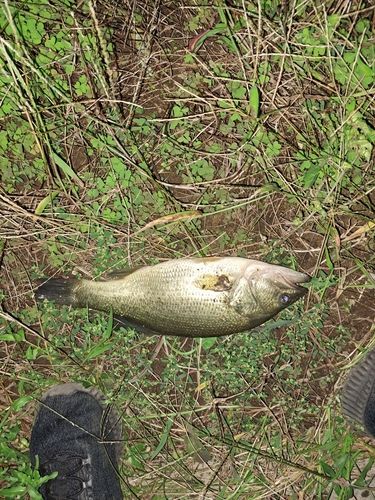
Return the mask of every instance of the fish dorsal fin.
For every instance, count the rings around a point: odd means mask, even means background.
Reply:
[[[135,267],[121,270],[117,270],[107,274],[106,276],[107,280],[119,280],[124,278],[128,276],[138,270],[148,266],[137,266]]]

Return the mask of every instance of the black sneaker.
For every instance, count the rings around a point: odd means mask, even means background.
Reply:
[[[39,471],[42,477],[58,471],[57,477],[49,481],[41,487],[40,492],[45,500],[122,500],[120,481],[117,470],[120,455],[123,447],[121,427],[116,410],[111,410],[107,413],[103,404],[104,395],[97,389],[92,387],[85,389],[80,383],[69,383],[53,387],[45,393],[42,399],[31,434],[30,447],[30,456],[33,467],[35,467],[35,456],[39,455]]]
[[[361,360],[358,365],[351,370],[343,388],[342,397],[342,411],[350,426],[360,434],[375,437],[375,349],[371,349]]]

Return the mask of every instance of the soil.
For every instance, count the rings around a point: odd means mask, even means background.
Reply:
[[[288,193],[275,191],[259,203],[249,204],[230,218],[224,212],[202,219],[200,230],[213,255],[245,255],[250,258],[272,260],[272,252],[298,263],[298,269],[322,280],[325,275],[332,284],[325,290],[312,288],[305,301],[304,316],[313,315],[317,304],[327,305],[326,314],[309,333],[311,342],[319,353],[311,373],[312,352],[306,352],[302,357],[301,390],[317,413],[305,415],[302,427],[305,432],[318,426],[320,409],[332,404],[339,413],[338,399],[349,366],[361,351],[372,344],[375,301],[374,231],[365,231],[350,240],[351,235],[374,217],[375,190],[363,180],[366,194],[354,204],[349,193],[342,192],[342,203],[350,203],[350,214],[333,205],[331,215],[309,211],[311,206],[304,198],[304,193],[299,193],[300,204],[291,203]],[[127,2],[104,2],[96,4],[99,24],[113,29],[114,56],[112,61],[115,86],[113,90],[119,111],[130,120],[128,102],[135,102],[160,120],[160,142],[165,132],[162,121],[170,118],[177,87],[195,70],[184,63],[190,41],[198,32],[189,30],[189,20],[196,15],[197,8],[180,2],[162,2],[158,10],[155,3],[146,4],[143,13],[145,17],[144,31],[138,34],[144,42],[142,48],[129,25],[132,15]],[[35,209],[48,192],[48,187],[37,182],[26,188],[21,181],[13,193],[1,193],[0,206],[4,239],[0,272],[5,296],[1,317],[6,320],[21,317],[20,324],[26,320],[21,314],[33,301],[32,294],[35,269],[42,268],[45,275],[55,275],[59,270],[50,262],[50,252],[46,251],[44,238],[56,230],[56,223],[35,214]],[[173,203],[183,209],[201,209],[200,202],[204,193],[224,188],[232,200],[245,200],[264,184],[267,174],[261,171],[258,159],[245,158],[234,174],[218,156],[217,173],[226,174],[208,185],[204,183],[187,186],[180,170],[172,163],[166,171],[162,166],[162,159],[155,156],[152,163],[152,174],[157,182],[162,183]],[[273,102],[263,93],[263,109],[270,112],[283,108],[285,113],[274,113],[266,126],[278,132],[285,146],[274,163],[291,185],[296,174],[287,159],[298,146],[297,136],[288,135],[290,121],[298,129],[303,127],[301,104],[308,94],[324,97],[331,91],[314,81],[305,82],[302,89],[284,74]],[[44,356],[29,362],[24,357],[27,343],[1,342],[0,357],[3,361],[2,386],[0,405],[4,408],[19,397],[19,381],[14,377],[18,370],[24,372],[27,362],[32,370],[53,374],[53,367]],[[232,56],[212,37],[199,50],[199,66],[226,58],[227,68],[239,64],[236,55]],[[78,174],[98,167],[87,155],[81,139],[70,141],[70,156]],[[266,384],[262,387],[268,395],[264,403],[274,401],[274,391],[281,390],[274,371],[276,353],[263,361]],[[222,248],[216,242],[218,231],[228,234],[229,241],[234,240],[240,227],[251,237],[233,247]],[[199,91],[202,98],[211,102],[226,93],[225,85],[212,89],[202,82]],[[162,376],[168,352],[163,346],[152,363],[155,379]],[[76,263],[76,270],[89,276],[92,272],[89,251]],[[150,238],[149,246],[142,251],[141,258],[147,261],[149,256],[166,258]],[[219,134],[217,122],[207,120],[207,129],[200,138],[204,142]],[[40,325],[31,320],[26,339],[36,344],[40,338]],[[22,424],[22,432],[28,438],[33,413],[26,411]],[[120,228],[117,243],[128,248],[127,228]],[[285,326],[274,332],[282,344],[291,340],[285,336]],[[198,101],[191,105],[190,112],[199,114],[203,108]],[[182,249],[190,237],[182,230],[180,245]],[[254,401],[254,412],[264,412],[265,406]],[[98,112],[103,116],[109,104],[100,102]],[[71,354],[68,348],[60,353],[67,363]],[[182,343],[183,350],[190,350],[193,341],[187,340]],[[191,372],[192,388],[198,383],[197,374]],[[265,40],[263,46],[271,51],[273,42]],[[269,83],[271,89],[280,75],[275,74]],[[75,210],[68,193],[64,202]],[[219,21],[218,17],[209,21],[202,29]],[[335,347],[339,332],[345,332],[345,342],[341,337]],[[299,394],[297,389],[293,398],[298,402]],[[332,348],[327,350],[327,339],[331,341]],[[295,433],[283,425],[285,433]],[[302,221],[298,226],[294,221],[297,217]],[[371,175],[374,164],[367,166]],[[147,72],[142,70],[147,60]],[[233,139],[222,137],[227,143]]]

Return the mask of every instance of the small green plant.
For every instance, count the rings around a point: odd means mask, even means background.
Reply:
[[[22,396],[13,402],[10,409],[2,416],[1,427],[2,431],[0,437],[0,450],[3,462],[0,477],[1,484],[0,491],[1,498],[12,499],[25,497],[26,493],[33,500],[42,500],[42,497],[38,491],[40,486],[56,476],[56,472],[48,476],[40,477],[37,466],[35,470],[32,470],[27,451],[27,442],[25,438],[21,436],[21,431],[20,426],[16,423],[9,421],[9,417],[13,414],[21,411],[30,398],[26,396]]]
[[[343,8],[339,4],[297,0],[292,5],[276,0],[254,2],[183,2],[171,10],[134,3],[133,8],[105,3],[43,0],[37,3],[6,0],[0,12],[0,205],[2,217],[0,334],[4,399],[0,430],[2,495],[6,498],[39,497],[38,489],[44,480],[29,465],[27,450],[34,399],[55,383],[74,380],[100,387],[121,412],[126,440],[121,473],[129,480],[122,486],[128,498],[188,498],[202,496],[236,500],[269,498],[269,484],[278,498],[345,499],[368,484],[372,464],[371,450],[345,429],[339,405],[340,376],[346,373],[356,349],[363,351],[371,339],[374,229],[373,190],[375,49],[371,11],[358,3]],[[73,276],[102,280],[109,272],[179,257],[237,255],[301,269],[313,276],[307,298],[257,330],[227,338],[190,340],[147,336],[125,328],[103,313],[34,303],[35,280],[44,276]]]

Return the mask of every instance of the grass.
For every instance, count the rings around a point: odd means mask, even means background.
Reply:
[[[375,90],[374,7],[370,1],[335,2],[260,0],[256,2],[100,2],[42,1],[38,2],[6,0],[0,11],[0,139],[1,275],[0,350],[2,359],[0,403],[1,497],[38,499],[39,475],[30,468],[27,451],[36,400],[54,383],[80,381],[100,387],[121,413],[126,440],[121,470],[125,498],[271,499],[348,499],[372,480],[373,443],[349,431],[342,418],[339,401],[343,378],[358,355],[372,343],[373,298]],[[308,297],[250,334],[214,339],[157,338],[114,327],[106,314],[35,304],[32,293],[36,277],[57,275],[100,278],[109,271],[184,256],[229,255],[248,256],[300,269],[314,276]]]

